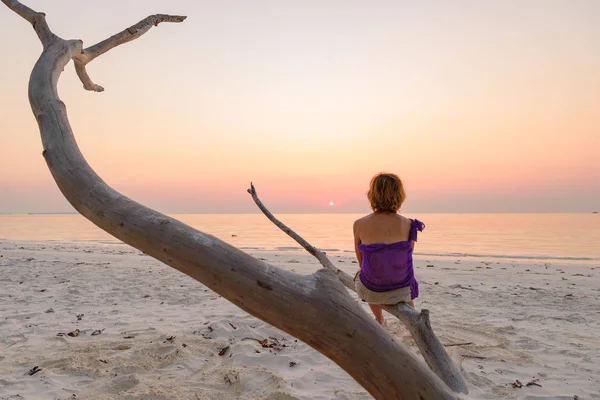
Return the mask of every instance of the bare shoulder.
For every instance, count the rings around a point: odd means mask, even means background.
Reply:
[[[412,219],[409,218],[402,215],[398,214],[398,218],[404,223],[412,224]]]
[[[398,225],[403,232],[405,232],[411,229],[413,220],[409,218],[399,214],[397,216]]]
[[[354,231],[358,231],[359,230],[368,223],[371,218],[373,214],[369,214],[369,215],[364,216],[354,221],[353,226]]]

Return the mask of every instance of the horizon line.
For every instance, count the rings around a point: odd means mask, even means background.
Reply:
[[[418,214],[599,214],[599,211],[497,211],[493,212],[485,211],[463,212],[447,212],[425,211],[412,211],[403,213]],[[163,214],[170,215],[262,215],[262,212],[166,212],[156,211]],[[19,215],[23,216],[28,215],[82,215],[77,212],[0,212],[0,215]],[[364,212],[283,212],[277,214],[284,215],[319,215],[317,214],[330,215],[336,214],[343,215],[364,215]]]

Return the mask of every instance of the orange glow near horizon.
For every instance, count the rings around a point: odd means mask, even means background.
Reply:
[[[50,24],[60,36],[83,38],[88,45],[110,36],[144,16],[161,11],[190,16],[184,24],[159,26],[137,41],[107,53],[88,66],[91,76],[107,90],[100,94],[83,91],[71,64],[64,71],[58,87],[83,154],[103,179],[123,193],[166,212],[252,212],[256,209],[245,191],[252,180],[265,203],[286,212],[368,212],[365,195],[370,177],[380,171],[399,173],[408,189],[407,209],[426,212],[533,211],[591,211],[600,196],[600,57],[597,46],[600,28],[589,16],[600,15],[599,2],[561,3],[467,3],[460,8],[441,1],[434,4],[382,2],[379,8],[356,2],[245,2],[200,4],[191,0],[170,3],[142,2],[117,14],[118,1],[91,4],[84,12],[74,0],[49,5],[41,0],[31,0],[29,6],[46,11]],[[0,212],[38,212],[71,210],[59,193],[41,156],[39,133],[27,100],[27,78],[41,48],[31,27],[3,6],[0,10],[0,33],[24,39],[0,43],[2,54],[11,54],[0,75],[0,189]],[[96,14],[102,23],[89,25],[83,15]]]

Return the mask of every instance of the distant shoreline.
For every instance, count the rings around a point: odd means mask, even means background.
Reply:
[[[74,212],[36,212],[34,213],[0,213],[0,215],[75,215],[80,213]]]
[[[439,215],[443,214],[452,215],[508,215],[531,214],[581,214],[599,214],[599,211],[583,211],[561,212],[529,212],[525,211],[519,212],[431,212],[407,211],[400,214],[434,214]],[[170,212],[158,211],[164,214],[172,216],[177,215],[260,215],[262,212],[174,212]],[[321,214],[326,215],[336,214],[343,215],[363,215],[371,211],[367,211],[360,212],[275,212],[280,215],[317,215]],[[0,216],[9,215],[19,216],[32,215],[81,215],[77,212],[41,212],[19,213],[12,213],[0,212]]]

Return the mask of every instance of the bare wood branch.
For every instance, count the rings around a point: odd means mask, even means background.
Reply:
[[[468,387],[460,368],[452,359],[432,330],[429,319],[429,311],[424,309],[419,313],[405,303],[400,303],[395,305],[382,305],[383,309],[395,316],[408,328],[429,367],[455,392],[468,393]],[[332,264],[326,254],[317,249],[275,217],[260,200],[252,183],[248,191],[259,208],[269,220],[295,240],[312,255],[316,257],[324,268],[332,270],[347,288],[355,292],[356,290],[352,277]]]
[[[174,16],[163,14],[155,14],[147,17],[136,24],[105,40],[83,50],[81,54],[78,54],[73,57],[76,71],[85,89],[91,91],[100,92],[105,91],[103,87],[94,83],[89,76],[86,70],[86,65],[93,60],[111,49],[128,42],[137,39],[151,29],[151,27],[156,26],[164,22],[171,22],[175,23],[182,22],[188,17],[184,16]]]
[[[267,218],[283,231],[291,237],[320,262],[322,266],[333,271],[344,285],[354,291],[354,283],[352,277],[334,266],[325,253],[319,250],[310,244],[299,235],[280,221],[263,205],[256,192],[254,185],[251,182],[251,186],[248,190],[254,201]]]
[[[382,306],[382,308],[399,319],[405,326],[411,334],[424,359],[433,372],[443,380],[453,391],[468,394],[468,386],[459,364],[453,360],[435,334],[431,327],[428,310],[422,309],[420,313],[415,310],[405,303],[400,303],[396,305],[388,305]]]
[[[188,17],[184,16],[175,16],[163,14],[158,14],[149,16],[128,28],[118,33],[103,41],[84,49],[83,54],[87,61],[89,62],[113,48],[125,43],[135,40],[144,34],[154,26],[158,26],[159,24],[164,22],[179,23],[184,21]]]
[[[25,19],[32,24],[34,24],[34,18],[37,12],[25,5],[16,0],[0,0],[7,6],[16,13]]]
[[[45,14],[37,12],[16,0],[0,0],[9,8],[29,22],[31,23],[45,49],[49,44],[58,37],[52,33],[45,19]]]
[[[212,236],[198,231],[174,219],[146,207],[120,194],[105,183],[88,164],[79,150],[67,117],[66,106],[58,97],[57,84],[64,65],[82,52],[82,41],[67,41],[57,38],[42,53],[32,72],[29,87],[29,99],[41,133],[45,160],[61,192],[77,211],[96,225],[113,236],[197,280],[249,313],[300,339],[337,363],[377,399],[453,399],[457,398],[438,377],[416,360],[371,318],[364,311],[348,294],[331,270],[323,269],[310,276],[297,275],[265,263]]]
[[[100,92],[104,91],[103,87],[94,83],[87,72],[86,65],[88,63],[83,63],[76,54],[73,59],[76,72],[80,80],[83,84],[84,89],[89,91]]]

